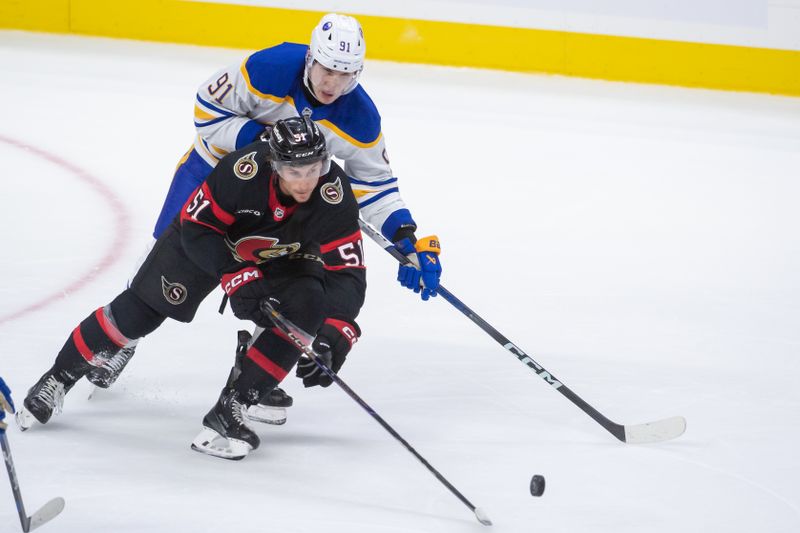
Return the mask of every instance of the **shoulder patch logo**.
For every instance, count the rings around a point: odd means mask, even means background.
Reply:
[[[343,199],[344,195],[341,178],[337,178],[335,182],[331,183],[325,183],[320,189],[320,193],[324,201],[330,204],[339,204]]]
[[[234,165],[234,173],[239,179],[246,180],[252,179],[258,171],[258,164],[256,163],[254,158],[257,152],[253,151],[240,158]]]
[[[162,293],[168,302],[173,305],[179,305],[187,299],[188,292],[185,286],[179,283],[171,283],[163,276],[161,276]]]

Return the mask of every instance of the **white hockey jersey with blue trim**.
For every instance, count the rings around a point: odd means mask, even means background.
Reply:
[[[397,179],[391,171],[381,130],[381,119],[375,105],[360,85],[331,104],[312,106],[304,91],[303,78],[307,45],[284,43],[252,54],[241,63],[218,71],[198,89],[194,115],[198,135],[195,142],[196,152],[213,167],[225,155],[254,141],[266,126],[280,119],[298,115],[307,110],[323,132],[330,152],[335,157],[343,161],[363,217],[391,239],[398,227],[415,224],[399,193]]]

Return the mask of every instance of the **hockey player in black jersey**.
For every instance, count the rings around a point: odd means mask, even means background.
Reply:
[[[359,81],[366,59],[366,40],[360,24],[354,17],[328,12],[312,30],[309,44],[284,43],[261,50],[216,72],[201,84],[193,98],[196,133],[193,146],[178,163],[152,235],[157,238],[165,231],[190,194],[207,176],[225,153],[239,149],[253,141],[278,118],[309,113],[326,139],[328,151],[342,162],[351,181],[363,218],[377,228],[420,268],[400,264],[397,280],[404,286],[420,294],[423,300],[436,295],[442,268],[437,251],[425,247],[425,239],[416,240],[417,224],[400,194],[399,182],[389,163],[379,110]],[[107,388],[113,384],[137,350],[135,345],[122,350],[86,377],[98,387]],[[291,398],[277,388],[262,405],[255,405],[247,412],[250,419],[280,424],[286,419],[284,406],[291,405]]]
[[[29,391],[18,416],[19,427],[26,429],[36,420],[45,424],[55,412],[60,411],[64,395],[91,370],[155,330],[168,318],[190,323],[200,303],[219,283],[225,292],[235,315],[267,329],[245,349],[213,409],[203,419],[204,429],[192,448],[226,458],[239,459],[258,446],[258,437],[245,425],[242,412],[276,387],[299,360],[301,352],[279,332],[261,310],[260,303],[265,297],[284,314],[304,330],[318,332],[313,347],[327,358],[333,371],[338,371],[361,332],[355,321],[364,300],[366,281],[357,204],[344,171],[329,158],[324,138],[311,118],[304,116],[277,121],[268,140],[258,141],[226,156],[191,196],[174,222],[160,238],[129,286],[109,304],[94,311],[75,328],[57,356],[54,364]],[[306,386],[329,385],[331,381],[312,365],[300,364],[297,371]]]

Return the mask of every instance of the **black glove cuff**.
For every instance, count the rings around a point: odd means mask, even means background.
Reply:
[[[412,243],[416,243],[416,238],[414,234],[417,228],[413,225],[406,225],[400,227],[395,233],[392,239],[392,243],[396,243],[406,238],[408,238]]]

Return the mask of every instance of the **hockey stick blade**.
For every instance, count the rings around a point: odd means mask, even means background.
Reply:
[[[686,422],[685,418],[678,416],[668,418],[652,422],[632,425],[625,425],[624,430],[625,442],[635,444],[645,444],[661,442],[673,439],[678,437],[684,433],[686,429]]]
[[[660,442],[673,439],[683,434],[686,428],[686,420],[682,417],[674,417],[648,423],[633,425],[622,425],[612,421],[579,396],[530,356],[512,342],[443,286],[439,285],[438,292],[441,297],[469,319],[548,384],[568,399],[621,442],[639,444]],[[410,264],[410,260],[404,255],[384,236],[366,221],[359,219],[360,229],[401,264]]]
[[[484,510],[479,507],[474,508],[474,513],[478,521],[483,525],[488,526],[493,526],[492,522],[487,515]]]
[[[0,432],[0,445],[2,448],[3,456],[15,501],[22,529],[26,533],[33,530],[57,516],[63,509],[65,505],[64,499],[59,497],[50,501],[39,509],[31,516],[27,516],[21,493],[7,436],[4,432]]]
[[[32,531],[56,517],[56,516],[62,512],[65,506],[65,499],[58,497],[49,501],[32,515],[29,519],[29,526],[25,531],[27,532]]]

